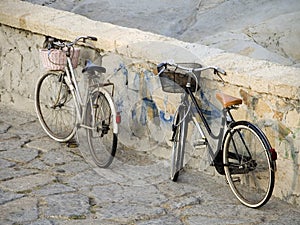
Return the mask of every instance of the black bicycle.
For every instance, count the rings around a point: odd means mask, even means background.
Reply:
[[[232,191],[241,203],[252,208],[257,208],[262,206],[267,203],[271,196],[274,188],[276,165],[277,153],[271,146],[265,134],[255,125],[247,121],[235,121],[230,110],[237,109],[242,103],[242,99],[238,98],[222,93],[217,93],[216,97],[221,103],[223,108],[220,112],[222,115],[222,124],[217,135],[212,131],[211,126],[205,114],[207,109],[195,96],[193,92],[201,91],[200,78],[201,71],[211,70],[224,82],[221,75],[226,75],[225,71],[217,67],[203,67],[199,64],[177,64],[170,61],[161,63],[157,67],[162,86],[163,91],[171,93],[182,93],[180,102],[174,116],[172,128],[173,134],[171,140],[173,144],[171,163],[171,179],[176,182],[180,172],[185,165],[184,158],[187,145],[194,147],[198,144],[205,146],[211,165],[215,167],[219,174],[225,175],[228,183]],[[191,139],[188,130],[189,124],[192,124],[198,131],[201,138],[190,144]],[[215,146],[211,140],[218,140]],[[212,112],[209,116],[213,116]]]

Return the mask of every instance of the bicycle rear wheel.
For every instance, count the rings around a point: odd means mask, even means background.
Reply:
[[[250,123],[245,121],[240,121],[232,124],[231,128],[227,133],[224,140],[224,149],[223,156],[225,175],[230,187],[234,194],[242,204],[252,208],[258,208],[265,204],[270,199],[274,187],[275,173],[275,162],[272,160],[270,152],[271,147],[265,136],[257,127]]]
[[[117,131],[115,130],[117,126],[115,116],[115,108],[112,102],[107,97],[103,92],[99,91],[94,91],[91,95],[87,104],[86,113],[86,125],[93,129],[87,129],[87,139],[90,151],[93,159],[96,165],[102,168],[108,167],[112,162],[116,152],[117,144]]]
[[[62,73],[49,72],[42,76],[38,81],[36,86],[35,95],[35,106],[38,118],[44,131],[53,139],[59,142],[65,142],[70,140],[74,135],[76,131],[76,113],[74,100],[72,95],[68,87],[65,83],[63,78],[64,74]]]
[[[173,125],[173,144],[171,162],[171,180],[175,182],[177,181],[180,171],[183,167],[184,155],[185,144],[187,132],[186,133],[187,123],[186,118],[184,118],[184,117],[186,113],[184,109],[184,107],[180,107],[176,116],[174,119],[175,123]]]

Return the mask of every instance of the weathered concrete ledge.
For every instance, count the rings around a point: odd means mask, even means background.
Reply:
[[[16,107],[33,111],[33,103],[35,82],[44,71],[40,66],[38,50],[42,46],[45,36],[52,36],[65,40],[71,40],[80,35],[90,35],[95,36],[99,39],[95,44],[96,48],[103,49],[104,53],[101,58],[102,63],[108,70],[108,74],[114,74],[114,80],[117,84],[117,106],[123,108],[123,112],[132,110],[132,107],[125,98],[119,97],[124,94],[124,75],[128,75],[130,90],[135,89],[131,94],[136,99],[150,95],[151,99],[156,100],[157,108],[162,111],[166,106],[165,100],[173,97],[166,97],[159,89],[158,79],[150,72],[156,63],[171,58],[178,62],[197,62],[208,65],[217,65],[225,69],[228,74],[225,78],[226,85],[222,86],[220,82],[215,82],[212,76],[207,78],[212,89],[220,89],[229,94],[242,97],[245,103],[236,117],[247,119],[262,126],[272,144],[277,150],[279,155],[275,191],[275,195],[293,203],[300,204],[299,149],[300,151],[300,89],[299,68],[289,67],[265,61],[260,61],[195,44],[183,42],[162,36],[91,20],[69,12],[61,11],[16,0],[1,0],[0,5],[0,39],[1,43],[0,52],[0,102],[6,104],[12,104]],[[169,157],[169,152],[161,153],[151,149],[153,154],[165,157]],[[169,135],[164,125],[160,125],[160,129]],[[163,124],[168,124],[168,120],[164,118]],[[194,167],[198,167],[196,157]],[[123,131],[124,139],[128,138]],[[92,54],[84,52],[85,56]],[[129,124],[131,118],[127,119]]]

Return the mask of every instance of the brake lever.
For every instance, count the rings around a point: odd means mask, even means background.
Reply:
[[[222,75],[226,75],[226,74],[225,70],[222,69],[218,67],[216,69],[218,73],[221,73]]]
[[[225,81],[220,74],[220,73],[224,75],[226,75],[226,73],[223,69],[219,68],[215,68],[214,70],[214,74],[215,74],[219,77],[223,84],[225,84]]]
[[[158,76],[165,71],[167,64],[164,62],[163,62],[157,65],[157,73]],[[158,71],[159,68],[161,70]]]
[[[159,67],[165,67],[166,65],[166,63],[164,62],[161,63],[156,66]]]
[[[97,37],[91,36],[87,36],[87,38],[92,40],[93,41],[97,41]]]

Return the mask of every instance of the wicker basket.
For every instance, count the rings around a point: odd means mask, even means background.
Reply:
[[[165,70],[164,72],[159,75],[162,87],[163,92],[174,93],[183,93],[185,90],[189,75],[183,70],[176,67],[168,66]],[[203,67],[199,64],[195,63],[179,63],[178,65],[185,67],[192,68],[198,68]],[[191,82],[191,91],[195,93],[196,87],[196,81],[192,77]],[[197,77],[199,83],[200,73],[202,72],[194,72],[194,73]],[[199,89],[198,87],[197,90]]]
[[[49,49],[51,50],[45,49],[40,49],[40,57],[43,65],[45,69],[50,70],[65,70],[65,66],[67,61],[65,51],[60,50],[56,49]],[[80,50],[79,48],[75,48],[73,49],[75,50],[71,49],[71,59],[73,67],[74,68],[76,68],[78,65],[78,60],[80,52]]]

